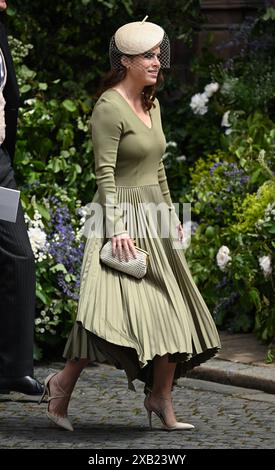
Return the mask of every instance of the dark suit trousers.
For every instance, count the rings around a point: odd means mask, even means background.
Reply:
[[[20,203],[18,210],[16,224],[0,220],[0,376],[15,377],[27,375],[33,375],[33,343],[35,300],[35,267],[34,258],[28,237],[22,208]],[[10,159],[7,153],[0,147],[0,186],[16,189],[16,185]]]

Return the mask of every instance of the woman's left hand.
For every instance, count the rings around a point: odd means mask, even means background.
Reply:
[[[184,239],[184,230],[182,224],[179,224],[177,228],[178,228],[178,238],[181,243],[183,243]]]

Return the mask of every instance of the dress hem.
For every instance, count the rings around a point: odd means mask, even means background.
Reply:
[[[136,349],[131,347],[109,341],[97,335],[86,329],[81,322],[76,322],[71,332],[64,350],[63,357],[69,360],[73,360],[88,359],[92,362],[107,363],[114,366],[118,369],[125,371],[128,381],[128,389],[135,391],[133,381],[137,379],[145,383],[145,391],[149,391],[152,386],[153,375],[152,370],[152,365],[154,357],[158,355],[160,356],[169,355],[169,362],[175,362],[176,364],[174,385],[180,377],[185,376],[188,371],[213,357],[218,353],[220,346],[209,347],[199,353],[192,354],[185,351],[180,352],[177,350],[173,352],[169,351],[162,351],[161,354],[155,353],[153,357],[148,358],[145,363],[140,360]]]

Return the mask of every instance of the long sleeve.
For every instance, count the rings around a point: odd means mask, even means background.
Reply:
[[[158,172],[158,180],[159,184],[163,197],[164,200],[168,206],[170,213],[170,217],[171,223],[174,227],[178,227],[178,225],[182,223],[181,222],[178,217],[176,213],[175,208],[172,201],[166,175],[165,168],[163,163],[163,159],[161,159],[159,163]],[[159,115],[159,119],[161,128],[162,130],[161,119],[161,112],[159,102],[156,98],[155,102]]]
[[[120,235],[127,232],[123,222],[123,213],[117,202],[117,194],[114,174],[116,166],[118,148],[123,126],[118,112],[114,105],[103,98],[95,107],[92,116],[90,123],[95,161],[95,170],[100,202],[103,206],[106,225],[106,235],[109,239],[113,236]]]
[[[176,213],[175,208],[172,201],[166,175],[165,168],[163,162],[163,160],[160,160],[158,172],[158,180],[163,197],[168,206],[170,211],[171,211],[171,220],[173,224],[173,225],[177,227],[181,222],[178,217]]]

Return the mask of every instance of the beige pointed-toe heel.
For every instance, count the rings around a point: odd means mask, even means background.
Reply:
[[[48,418],[58,426],[63,428],[69,431],[74,431],[74,429],[72,425],[67,417],[62,417],[49,412],[50,411],[46,410],[46,414]],[[57,398],[61,398],[59,397],[52,397],[52,399]]]
[[[46,414],[48,418],[58,426],[69,431],[73,431],[74,429],[67,416],[64,416],[64,417],[54,414],[49,411],[49,404],[51,400],[68,396],[68,394],[64,392],[65,391],[61,389],[62,394],[54,396],[51,396],[50,391],[49,383],[53,376],[54,376],[58,373],[53,373],[46,377],[46,378],[44,382],[44,391],[39,402],[39,404],[42,402],[46,394],[48,395],[47,401],[48,403],[48,409],[46,410]],[[60,385],[59,388],[61,388]]]
[[[150,430],[151,429],[153,429],[152,424],[152,413],[155,413],[158,418],[160,419],[163,425],[163,429],[169,431],[188,430],[196,428],[192,425],[192,424],[179,422],[177,421],[172,425],[168,425],[165,420],[165,418],[161,410],[158,410],[151,406],[149,402],[149,398],[150,394],[148,394],[145,399],[144,401],[144,405],[147,412],[149,423]]]

